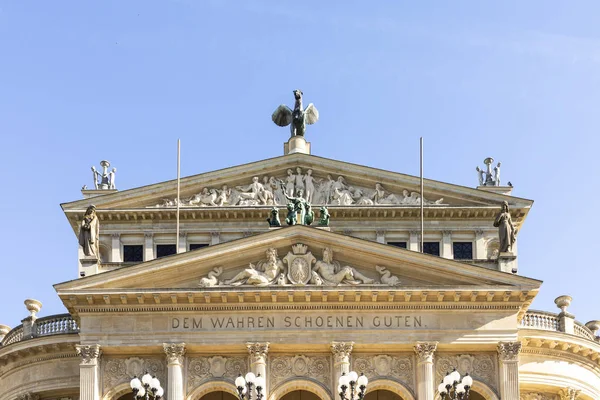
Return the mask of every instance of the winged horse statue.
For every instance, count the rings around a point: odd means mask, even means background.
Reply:
[[[306,129],[306,124],[310,125],[316,123],[319,118],[319,113],[315,106],[311,102],[304,110],[302,104],[302,91],[298,90],[294,90],[295,103],[293,110],[283,104],[281,105],[273,112],[272,117],[273,122],[279,126],[284,127],[290,124],[291,136],[304,136]]]

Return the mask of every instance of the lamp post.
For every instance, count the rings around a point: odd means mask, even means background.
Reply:
[[[157,376],[152,376],[146,371],[141,380],[134,376],[130,383],[130,386],[133,392],[134,400],[142,399],[147,400],[151,399],[160,400],[164,393],[164,389],[161,387],[160,382],[156,377]]]
[[[338,392],[341,400],[361,400],[364,398],[366,389],[368,383],[368,379],[362,372],[360,376],[354,371],[351,371],[346,375],[345,371],[340,377],[339,380]],[[358,393],[356,392],[358,387]]]
[[[265,380],[259,373],[257,377],[253,372],[249,372],[245,375],[245,379],[241,374],[235,379],[235,385],[238,392],[238,396],[240,400],[252,400],[252,390],[254,386],[256,389],[256,400],[260,400],[264,397],[262,392],[265,386]]]
[[[461,379],[460,373],[455,369],[451,372],[446,374],[442,382],[438,387],[438,391],[442,399],[446,399],[447,396],[449,400],[468,400],[469,396],[469,392],[473,384],[473,380],[468,373]]]

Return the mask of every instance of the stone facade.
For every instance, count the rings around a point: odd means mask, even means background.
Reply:
[[[437,257],[419,252],[418,208],[419,180],[414,177],[311,156],[300,150],[280,157],[182,179],[181,230],[177,236],[172,181],[130,190],[126,196],[113,189],[93,194],[100,226],[100,259],[79,258],[80,279],[54,286],[70,314],[37,319],[38,303],[28,299],[28,308],[37,308],[15,328],[0,326],[0,400],[116,400],[130,395],[129,380],[148,371],[160,380],[168,400],[196,400],[216,390],[235,395],[234,378],[249,371],[265,377],[265,399],[276,400],[295,390],[307,390],[324,400],[337,398],[337,378],[352,370],[365,374],[370,380],[368,391],[389,390],[404,400],[432,400],[438,398],[437,385],[451,369],[473,377],[473,394],[488,400],[600,399],[600,345],[594,321],[582,326],[567,310],[570,298],[559,299],[560,315],[528,310],[542,282],[516,274],[518,251],[515,243],[510,261],[498,254],[498,230],[491,225],[502,201],[509,201],[512,221],[520,229],[533,202],[484,188],[475,189],[425,180],[425,241],[439,244]],[[296,185],[315,185],[315,198],[328,205],[332,224],[326,228],[303,226],[272,228],[266,222],[272,206],[280,203],[271,180],[288,176],[291,171],[288,189],[296,190]],[[64,204],[65,213],[76,234],[89,199]],[[177,254],[158,259],[160,246],[177,244]],[[140,261],[127,260],[126,248],[141,245]],[[328,179],[338,182],[336,193],[324,185]],[[207,245],[192,252],[189,245]]]

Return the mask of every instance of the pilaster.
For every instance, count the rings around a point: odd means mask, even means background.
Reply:
[[[473,254],[474,259],[487,259],[487,252],[485,247],[484,232],[483,230],[479,229],[475,231],[475,241],[474,256]]]
[[[446,230],[442,232],[442,241],[441,252],[440,256],[444,258],[451,259],[453,258],[452,239],[452,231],[448,230]]]
[[[173,343],[163,343],[163,348],[166,355],[168,373],[167,382],[167,394],[166,398],[170,400],[184,400],[183,373],[183,357],[185,353],[185,343],[171,344]]]
[[[113,233],[111,239],[111,249],[109,261],[112,262],[122,262],[120,234],[118,233]]]
[[[414,350],[417,356],[417,380],[418,384],[417,389],[417,400],[434,400],[435,392],[435,387],[433,365],[433,360],[434,354],[437,348],[437,342],[417,342],[414,347]]]
[[[266,365],[270,342],[261,343],[257,343],[249,342],[246,345],[249,353],[250,361],[250,370],[257,376],[259,375],[265,379],[265,386],[267,386],[263,388],[263,398],[268,398],[268,383]]]
[[[100,345],[96,344],[94,345],[77,345],[75,346],[77,354],[81,356],[82,360],[80,364],[80,400],[100,400],[99,360],[101,353]]]
[[[519,356],[522,346],[521,342],[502,342],[498,343],[497,350],[499,355],[500,389],[500,396],[502,400],[519,400],[520,396],[519,387],[519,374],[518,370],[519,362]]]
[[[154,247],[153,234],[151,233],[145,233],[144,237],[144,261],[149,261],[154,259],[155,258],[154,253]]]
[[[220,243],[220,232],[216,231],[212,232],[211,233],[211,245],[215,245]]]
[[[337,388],[339,379],[342,373],[347,373],[346,374],[350,372],[350,355],[353,349],[354,342],[331,342],[330,346],[331,350],[334,355],[334,380],[333,382],[334,388]]]
[[[179,235],[179,240],[178,244],[179,244],[177,251],[178,253],[182,253],[187,251],[187,233],[185,232],[180,232]]]
[[[408,249],[414,251],[420,251],[419,240],[420,231],[415,230],[411,230],[410,233],[409,238]]]
[[[385,236],[385,231],[383,230],[377,230],[376,233],[376,242],[379,243],[384,244],[386,243]]]

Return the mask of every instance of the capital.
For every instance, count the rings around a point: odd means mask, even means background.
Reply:
[[[185,343],[163,343],[163,348],[166,355],[167,363],[170,364],[183,364],[183,356],[185,353]]]
[[[437,342],[417,342],[414,347],[414,350],[417,355],[419,362],[432,362],[434,353],[437,349]]]
[[[443,236],[449,237],[452,236],[452,230],[443,230],[442,232]]]
[[[564,388],[559,391],[559,394],[560,400],[577,400],[579,397],[580,390],[577,390],[573,388]]]
[[[269,342],[262,343],[254,342],[247,342],[246,345],[251,358],[252,362],[265,361],[269,350]]]
[[[349,357],[353,349],[354,342],[337,342],[333,341],[335,342],[331,342],[330,347],[333,354],[338,357],[342,358]]]
[[[40,399],[40,395],[28,392],[27,393],[17,396],[16,400],[38,400]]]
[[[96,365],[99,357],[101,354],[101,346],[97,344],[93,345],[75,345],[76,352],[82,359],[82,364],[91,365]]]
[[[517,361],[522,348],[522,343],[518,341],[516,342],[499,342],[497,348],[498,353],[501,361]]]

